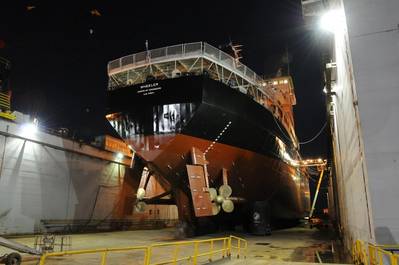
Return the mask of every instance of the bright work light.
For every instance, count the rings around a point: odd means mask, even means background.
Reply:
[[[22,132],[23,136],[32,136],[37,133],[38,129],[38,125],[35,123],[25,123],[27,124],[23,124],[21,130],[22,128]]]
[[[332,33],[336,33],[340,32],[344,29],[345,25],[345,18],[344,14],[342,10],[331,10],[322,15],[322,16],[320,20],[319,25],[322,30],[327,31]]]
[[[125,156],[121,153],[119,152],[117,153],[116,154],[116,158],[120,160]]]

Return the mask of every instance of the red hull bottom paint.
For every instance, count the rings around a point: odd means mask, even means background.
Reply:
[[[210,187],[218,188],[222,183],[222,168],[228,169],[228,181],[233,190],[232,196],[243,198],[248,202],[263,201],[269,201],[272,209],[271,215],[275,219],[296,219],[303,218],[309,204],[310,197],[307,183],[299,175],[296,168],[278,159],[273,158],[240,148],[220,143],[214,143],[208,140],[181,134],[139,136],[140,139],[127,139],[129,143],[136,151],[136,155],[143,159],[155,173],[165,179],[174,189],[173,195],[179,210],[179,218],[183,220],[192,221],[193,217],[189,193],[187,193],[188,185],[186,169],[186,164],[191,164],[190,153],[191,148],[195,147],[206,153],[206,158],[209,162],[208,168]],[[146,143],[139,145],[135,143]]]

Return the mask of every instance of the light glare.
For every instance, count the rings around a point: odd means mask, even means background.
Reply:
[[[38,129],[38,128],[37,124],[33,123],[27,123],[22,125],[22,134],[25,136],[32,136],[37,133]]]
[[[323,15],[320,20],[320,28],[325,31],[333,33],[337,33],[343,30],[345,26],[345,21],[344,14],[342,10],[330,10]]]

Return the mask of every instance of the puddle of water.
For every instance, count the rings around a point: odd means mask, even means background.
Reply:
[[[270,245],[270,243],[264,242],[258,242],[254,244],[257,245],[261,245],[266,246]]]
[[[291,261],[298,262],[309,262],[320,263],[318,262],[327,263],[351,263],[350,256],[345,252],[341,246],[334,244],[334,248],[332,248],[332,244],[328,244],[322,243],[324,244],[316,244],[311,246],[305,247],[299,247],[295,249],[291,257]]]

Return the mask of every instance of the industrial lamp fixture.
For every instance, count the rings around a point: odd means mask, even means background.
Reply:
[[[319,27],[324,31],[332,33],[338,33],[343,31],[345,27],[345,16],[343,10],[339,9],[335,10],[330,10],[323,14],[320,19],[319,23]]]
[[[35,135],[38,131],[38,120],[35,118],[33,121],[33,122],[26,123],[22,125],[21,130],[23,136],[27,137]]]
[[[121,152],[117,152],[119,153],[116,153],[116,157],[119,161],[120,160],[124,158],[124,156]]]

